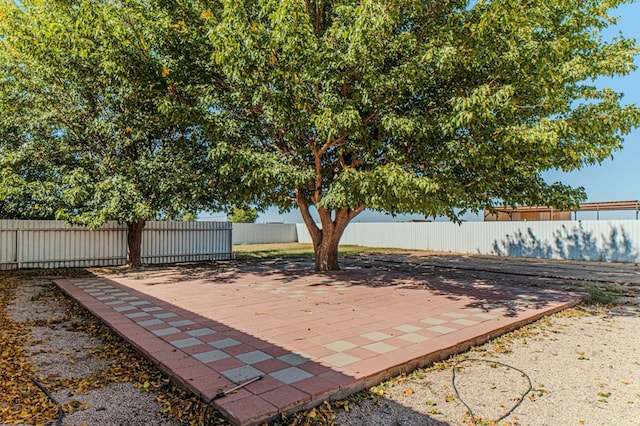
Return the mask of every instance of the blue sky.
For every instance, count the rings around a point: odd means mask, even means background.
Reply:
[[[636,129],[630,134],[626,136],[623,149],[613,154],[613,159],[607,160],[600,165],[587,168],[567,174],[559,173],[547,173],[547,180],[559,181],[574,186],[583,186],[587,191],[589,201],[602,201],[635,200],[640,198],[640,145],[640,129]],[[635,3],[622,6],[618,9],[619,23],[615,30],[606,32],[606,36],[615,35],[620,31],[625,37],[634,38],[640,43],[640,3]],[[600,79],[598,85],[611,88],[624,94],[623,103],[628,104],[640,104],[640,69],[622,78]],[[636,65],[640,65],[640,59],[636,59]]]
[[[626,136],[623,149],[613,153],[613,158],[606,160],[600,165],[590,167],[569,173],[551,172],[545,174],[546,180],[550,182],[560,181],[575,187],[581,186],[586,189],[588,201],[606,201],[635,200],[640,199],[640,129],[636,129],[630,134]],[[640,43],[640,2],[621,6],[616,13],[619,17],[618,25],[604,33],[605,38],[612,37],[621,32],[626,38],[634,38]],[[624,94],[623,103],[640,105],[640,69],[625,77],[601,79],[596,83],[603,87],[609,87]],[[259,215],[258,222],[302,222],[299,212],[295,211],[284,215],[279,215],[277,209],[273,208]],[[355,222],[404,220],[423,217],[418,215],[393,218],[379,213],[369,212],[364,212],[354,220]],[[213,220],[223,219],[224,215],[214,214],[201,216]],[[610,212],[607,216],[626,218],[634,218],[628,213],[620,216]],[[585,212],[581,218],[589,219],[591,215]],[[636,62],[640,67],[640,57]],[[472,216],[467,220],[474,220]]]

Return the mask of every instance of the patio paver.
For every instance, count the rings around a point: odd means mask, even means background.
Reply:
[[[394,375],[426,365],[578,302],[582,298],[579,294],[497,284],[388,271],[353,269],[327,274],[314,274],[310,263],[285,263],[266,266],[246,266],[201,276],[182,273],[178,270],[148,271],[126,275],[55,280],[58,286],[122,336],[175,380],[207,401],[221,389],[227,390],[254,378],[262,378],[235,393],[210,402],[235,425],[257,425],[283,412],[320,403],[326,399],[343,397]]]

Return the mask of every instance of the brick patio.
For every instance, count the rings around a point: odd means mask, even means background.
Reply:
[[[314,274],[311,262],[282,262],[259,265],[225,266],[221,269],[183,268],[153,269],[129,274],[62,280],[55,280],[58,286],[136,347],[176,381],[208,401],[235,425],[258,424],[283,412],[299,410],[320,404],[323,400],[341,398],[388,378],[447,357],[539,318],[577,303],[582,295],[525,287],[515,287],[506,282],[499,285],[484,282],[369,269],[350,269],[328,274]],[[213,400],[220,389],[227,390],[257,377],[262,378],[233,393]]]

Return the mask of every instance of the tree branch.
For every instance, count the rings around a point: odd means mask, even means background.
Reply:
[[[350,221],[362,212],[365,208],[364,204],[360,204],[356,209],[350,209],[348,217],[349,217],[349,221]]]
[[[311,235],[314,246],[320,243],[322,237],[322,233],[313,219],[310,214],[309,209],[309,204],[306,198],[301,194],[300,189],[295,189],[296,200],[299,208],[304,222]]]

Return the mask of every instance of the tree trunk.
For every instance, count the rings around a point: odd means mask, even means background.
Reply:
[[[317,208],[320,217],[321,229],[314,221],[309,211],[309,201],[297,191],[296,197],[303,219],[312,239],[313,243],[315,258],[315,271],[320,272],[339,270],[338,253],[338,245],[344,230],[350,221],[360,213],[365,207],[360,205],[357,209],[345,208],[340,208],[333,211],[334,218],[332,220],[332,212],[321,207]]]
[[[142,233],[146,223],[143,219],[133,223],[127,223],[127,264],[132,267],[138,267],[142,265],[141,256],[141,249]]]
[[[340,235],[336,235],[335,228],[332,234],[326,234],[322,231],[322,239],[317,246],[314,242],[315,265],[315,271],[332,271],[339,270],[338,253],[338,247],[342,232],[340,232]]]

